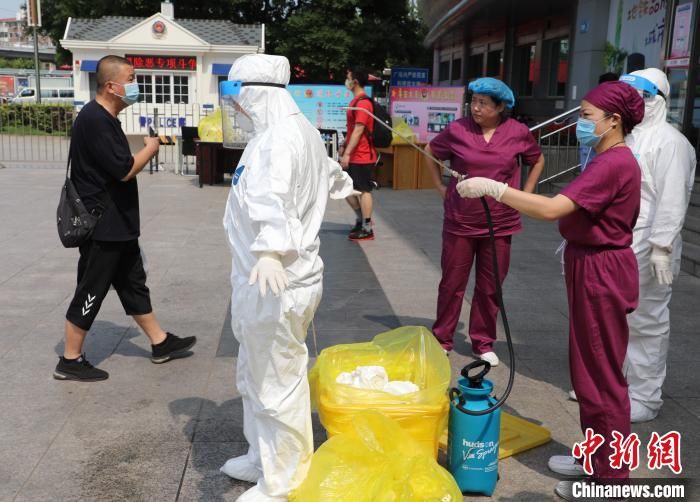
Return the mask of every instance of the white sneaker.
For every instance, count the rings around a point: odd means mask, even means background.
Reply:
[[[577,398],[576,394],[574,390],[570,390],[568,393],[568,399],[572,401],[578,401]]]
[[[229,459],[220,469],[220,471],[232,478],[253,483],[257,483],[259,479],[263,476],[262,470],[253,464],[245,454],[241,456]]]
[[[573,481],[559,481],[554,489],[554,493],[564,500],[572,502],[576,500],[573,494]]]
[[[548,468],[555,473],[566,476],[575,477],[582,477],[586,475],[582,465],[576,462],[576,460],[573,456],[559,455],[551,456],[548,462]]]
[[[638,402],[634,400],[630,400],[631,411],[630,416],[632,423],[641,423],[650,421],[656,418],[658,414],[658,410],[653,410]]]
[[[472,353],[473,357],[483,360],[489,363],[492,367],[499,366],[499,358],[494,352],[490,351],[482,354],[478,354]]]

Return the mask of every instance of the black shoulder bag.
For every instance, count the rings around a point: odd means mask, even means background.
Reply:
[[[92,234],[101,214],[94,214],[87,210],[69,176],[69,172],[71,159],[69,155],[66,173],[66,178],[61,193],[59,203],[57,209],[57,225],[59,237],[64,247],[69,248],[78,247],[87,241]]]

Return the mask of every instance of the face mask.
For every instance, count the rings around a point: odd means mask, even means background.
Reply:
[[[352,80],[348,78],[348,79],[345,80],[345,85],[348,90],[352,90],[354,86],[353,85],[353,80]]]
[[[121,84],[124,88],[125,93],[123,96],[115,93],[115,95],[121,98],[127,105],[131,105],[138,102],[140,93],[138,83],[135,82],[126,84]]]
[[[599,143],[602,138],[611,128],[608,129],[600,135],[595,135],[595,128],[598,121],[582,118],[577,119],[576,135],[577,139],[581,145],[588,146],[593,148]],[[604,119],[609,117],[602,117],[599,121]]]

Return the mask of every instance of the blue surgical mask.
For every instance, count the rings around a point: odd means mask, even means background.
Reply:
[[[131,82],[133,83],[122,84],[125,94],[123,95],[115,94],[123,100],[127,105],[131,105],[138,102],[140,94],[139,90],[139,86],[137,82]]]
[[[586,146],[593,148],[599,143],[602,138],[611,128],[610,128],[600,135],[595,135],[595,128],[598,121],[582,118],[577,118],[576,137],[580,144]],[[608,117],[604,117],[598,120],[602,120]]]

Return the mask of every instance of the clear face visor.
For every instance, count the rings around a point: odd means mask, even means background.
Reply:
[[[637,75],[625,74],[618,79],[635,88],[645,100],[653,98],[658,95],[665,99],[667,98],[664,95],[653,82]]]
[[[247,142],[250,133],[254,132],[254,125],[252,119],[238,103],[242,88],[247,86],[266,87],[273,87],[285,89],[286,85],[282,84],[265,82],[246,82],[238,80],[227,80],[220,83],[220,102],[222,114],[222,126],[224,141],[224,146],[235,148]]]

